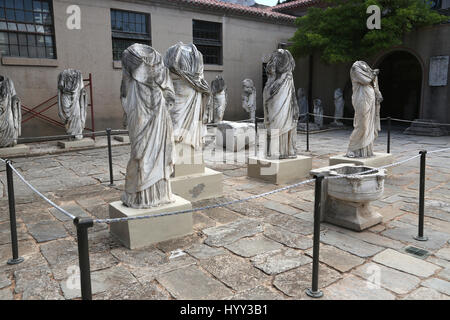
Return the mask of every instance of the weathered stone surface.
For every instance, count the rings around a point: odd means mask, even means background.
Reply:
[[[60,206],[60,207],[76,217],[84,217],[82,218],[90,217],[89,214],[76,204],[72,202],[72,203]],[[68,221],[72,220],[72,219],[55,208],[52,208],[49,210],[52,215],[60,221]]]
[[[258,287],[242,292],[238,293],[231,298],[231,300],[279,300],[283,299],[283,296],[278,293],[275,292],[264,286],[258,286]]]
[[[264,207],[265,207],[268,209],[281,213],[289,215],[294,215],[299,213],[299,211],[289,206],[281,204],[277,202],[273,201],[268,201],[264,203]]]
[[[444,259],[450,261],[450,248],[442,248],[433,254],[439,258]]]
[[[312,234],[313,230],[313,223],[311,222],[296,218],[288,215],[282,214],[274,214],[269,216],[266,220],[267,223],[274,225],[294,233],[305,235]]]
[[[21,212],[19,211],[18,217],[21,218],[24,223],[29,224],[37,223],[41,221],[49,220],[53,220],[53,216],[45,209],[38,209],[34,211],[29,211]]]
[[[443,269],[440,273],[439,271],[438,277],[439,277],[447,281],[450,281],[450,268],[447,268]]]
[[[232,295],[232,291],[220,282],[214,279],[202,271],[197,267],[191,266],[184,268],[178,269],[164,274],[157,277],[158,282],[162,284],[173,297],[177,299],[189,300],[206,299],[220,299]]]
[[[139,283],[125,284],[121,284],[112,288],[109,290],[100,293],[94,296],[92,300],[166,300],[170,299],[170,295],[158,286],[155,282],[147,283],[144,286]]]
[[[230,223],[230,222],[234,221],[239,218],[239,215],[238,215],[232,211],[225,208],[212,208],[214,209],[210,209],[203,211],[205,215],[214,220],[222,224]]]
[[[243,259],[232,255],[221,255],[200,261],[200,266],[229,287],[235,290],[241,291],[251,289],[258,286],[266,277],[262,272],[252,266],[250,263]]]
[[[365,260],[349,253],[345,251],[340,250],[332,246],[322,245],[320,248],[320,255],[319,260],[329,266],[341,272],[346,272],[363,263]],[[311,249],[307,251],[308,256],[313,256],[313,250]]]
[[[277,250],[282,248],[282,245],[278,243],[263,236],[257,236],[255,237],[242,239],[235,242],[224,247],[238,255],[244,257],[252,257],[256,255],[271,251]]]
[[[373,286],[370,282],[362,280],[352,275],[351,275],[335,283],[324,289],[324,295],[327,299],[336,300],[394,300],[395,296],[384,289]]]
[[[394,269],[388,268],[382,265],[373,263],[368,263],[364,265],[359,267],[355,270],[353,274],[358,275],[363,278],[371,282],[378,281],[381,286],[401,295],[409,293],[419,285],[420,279],[417,277]]]
[[[59,223],[55,221],[43,221],[35,224],[27,225],[30,234],[34,237],[37,242],[44,242],[58,239],[67,237],[68,235],[64,227]]]
[[[59,300],[63,299],[59,292],[59,286],[57,282],[52,279],[52,274],[48,266],[42,265],[36,267],[18,270],[14,272],[14,277],[16,281],[15,289],[15,293],[22,294],[22,300]]]
[[[19,241],[18,244],[19,252],[20,256],[27,256],[31,254],[39,251],[39,248],[35,245],[34,240],[26,240],[24,241]],[[4,259],[9,259],[9,258],[12,254],[11,246],[10,244],[6,244],[4,245],[0,245],[0,257],[4,257]]]
[[[368,243],[360,240],[332,230],[328,230],[321,233],[321,242],[334,246],[340,249],[351,253],[360,257],[365,258],[372,256],[379,252],[383,250],[383,248]]]
[[[277,275],[274,280],[273,285],[285,294],[291,297],[304,297],[305,295],[304,291],[308,288],[311,288],[312,278],[312,264],[308,264],[293,270]],[[338,272],[331,269],[323,265],[320,265],[319,270],[319,289],[327,286],[341,278],[341,276]]]
[[[215,248],[202,244],[194,244],[194,245],[187,249],[186,252],[194,257],[194,258],[199,259],[205,259],[219,255],[225,254],[227,252],[222,248]]]
[[[432,278],[422,282],[422,284],[423,286],[434,289],[435,290],[450,296],[450,282],[440,279],[436,278]]]
[[[194,212],[192,213],[193,223],[193,229],[196,230],[203,230],[203,229],[212,227],[216,226],[216,221],[210,218],[199,212]]]
[[[429,236],[429,241],[416,241],[413,237],[417,235],[417,227],[411,227],[399,228],[393,228],[382,232],[382,235],[394,239],[410,243],[423,248],[434,250],[438,249],[445,245],[450,238],[450,234],[436,231],[429,229],[425,231],[425,235]]]
[[[157,245],[155,246],[164,252],[170,252],[179,249],[183,249],[201,241],[202,239],[195,233],[190,235],[161,242],[156,244]]]
[[[384,265],[388,267],[393,268],[405,272],[421,277],[428,277],[432,275],[440,268],[428,262],[415,258],[409,255],[398,252],[391,249],[387,249],[382,252],[376,255],[373,259],[373,261]]]
[[[0,289],[0,301],[5,300],[13,300],[13,293],[11,289],[9,288],[3,288],[5,289]]]
[[[264,235],[269,238],[273,240],[295,249],[300,249],[304,250],[313,247],[313,240],[305,236],[288,231],[279,227],[269,225],[265,228]]]
[[[440,293],[433,289],[424,287],[421,287],[404,297],[404,300],[450,300],[450,297],[444,295]]]
[[[0,274],[0,289],[2,289],[11,285],[11,280],[5,275],[7,274]]]
[[[11,238],[9,218],[8,217],[8,222],[2,223],[0,225],[0,245],[11,243]],[[31,238],[29,234],[27,234],[26,230],[25,225],[19,222],[17,224],[17,237],[18,241],[30,239]]]
[[[278,274],[312,262],[312,259],[306,256],[300,252],[292,249],[286,250],[278,250],[255,256],[251,261],[254,266],[269,275]]]
[[[342,228],[338,231],[342,233],[349,236],[363,241],[377,246],[389,248],[398,250],[404,247],[404,244],[396,240],[373,233],[368,231],[362,232],[355,232],[350,230],[342,229]],[[376,227],[381,226],[380,224]]]
[[[209,237],[205,241],[206,244],[217,247],[226,245],[234,242],[242,238],[252,236],[263,231],[262,225],[259,221],[255,220],[245,219],[239,219],[228,224],[203,230],[203,233]]]

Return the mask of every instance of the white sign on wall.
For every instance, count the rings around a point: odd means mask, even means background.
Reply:
[[[436,56],[430,58],[429,81],[429,86],[447,86],[448,82],[449,56]]]

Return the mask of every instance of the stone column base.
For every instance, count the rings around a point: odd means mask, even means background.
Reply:
[[[116,135],[115,137],[114,135],[114,139],[117,141],[124,143],[130,143],[130,141],[129,136],[120,135]]]
[[[172,192],[190,201],[196,201],[220,197],[223,195],[223,186],[222,182],[224,174],[205,167],[204,172],[173,177],[170,179]]]
[[[159,217],[140,220],[112,223],[110,229],[111,234],[129,249],[135,249],[151,245],[160,242],[184,236],[193,232],[192,213],[184,213],[176,215]],[[178,196],[174,195],[175,202],[170,204],[164,205],[158,207],[146,209],[135,209],[124,206],[120,200],[109,204],[109,214],[110,218],[132,217],[162,213],[167,213],[191,209],[192,206],[190,202]]]
[[[95,145],[95,141],[93,139],[89,138],[85,138],[80,140],[66,141],[58,141],[58,146],[59,146],[65,149],[76,148],[87,147]]]
[[[0,157],[2,158],[6,158],[9,156],[20,155],[29,153],[30,147],[24,144],[19,144],[13,147],[0,148]]]
[[[369,158],[349,158],[344,155],[340,155],[332,157],[330,157],[329,162],[330,166],[336,165],[342,163],[352,163],[358,166],[367,166],[377,168],[394,163],[394,157],[392,154],[382,153],[374,153],[374,156]],[[390,167],[387,172],[389,173],[391,172]]]
[[[292,159],[275,160],[255,157],[248,157],[248,169],[247,171],[248,177],[264,180],[276,184],[283,184],[300,182],[302,178],[307,177],[312,167],[312,157],[298,156],[296,158]]]

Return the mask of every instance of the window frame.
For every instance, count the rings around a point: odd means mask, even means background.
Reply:
[[[217,60],[218,60],[218,63],[206,63],[204,58],[204,63],[208,65],[216,65],[223,66],[223,23],[219,22],[205,20],[193,19],[192,22],[192,31],[193,43],[201,53],[205,56],[200,47],[215,47],[219,48]],[[209,24],[213,24],[217,26],[218,39],[204,38],[195,37],[196,33],[195,26],[195,22],[197,22]]]

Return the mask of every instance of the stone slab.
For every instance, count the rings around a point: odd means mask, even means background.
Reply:
[[[111,234],[115,236],[120,242],[130,249],[134,249],[147,246],[156,243],[184,236],[193,232],[192,223],[192,213],[185,213],[181,214],[140,220],[112,223],[110,229]],[[134,217],[139,216],[173,212],[183,210],[191,209],[192,206],[190,202],[178,196],[174,196],[175,202],[157,207],[148,209],[136,209],[125,207],[121,201],[111,203],[109,207],[109,214],[110,218]]]
[[[312,262],[312,259],[303,254],[297,250],[289,249],[285,250],[278,250],[269,252],[256,256],[251,259],[252,264],[257,268],[270,275],[278,274],[287,271]]]
[[[234,296],[233,296],[231,300],[282,300],[283,298],[281,294],[273,292],[268,288],[264,286],[260,286],[255,288],[238,293]]]
[[[68,234],[62,224],[58,222],[49,220],[47,221],[43,221],[35,224],[31,224],[27,225],[29,232],[38,243],[43,242],[54,240],[67,237]]]
[[[321,242],[334,246],[340,249],[348,252],[363,258],[367,258],[376,254],[383,250],[383,248],[378,246],[373,245],[363,241],[338,232],[331,230],[329,230],[322,233],[320,238]]]
[[[115,137],[114,135],[114,140],[124,143],[130,143],[130,141],[129,136],[116,135]]]
[[[269,238],[273,240],[283,244],[291,248],[297,249],[301,249],[303,250],[311,248],[313,245],[313,240],[303,235],[291,232],[279,227],[269,225],[265,228],[264,235]]]
[[[322,245],[319,252],[319,260],[329,266],[341,272],[346,272],[364,263],[366,261],[361,258],[344,251],[338,249],[332,246]],[[307,251],[308,256],[313,256],[313,250],[311,249]]]
[[[250,257],[272,251],[280,249],[284,246],[278,243],[263,236],[257,236],[250,238],[245,238],[225,246],[225,248],[238,255],[244,257]]]
[[[373,261],[384,265],[388,267],[402,271],[419,277],[429,277],[441,268],[437,266],[428,262],[418,259],[406,254],[401,253],[391,249],[387,249],[382,252],[376,255],[373,259]]]
[[[349,158],[344,155],[340,155],[332,157],[330,157],[329,162],[330,166],[336,165],[342,163],[352,163],[358,166],[360,165],[372,167],[377,168],[394,163],[394,158],[393,154],[381,153],[374,153],[374,156],[369,158]]]
[[[223,195],[223,174],[206,167],[204,173],[200,173],[170,178],[172,192],[175,194],[190,201],[197,201],[220,197]]]
[[[423,286],[428,287],[447,295],[450,296],[450,282],[440,279],[436,278],[432,278],[427,280],[422,283]]]
[[[232,222],[228,224],[210,228],[203,230],[203,233],[208,236],[204,243],[211,246],[218,247],[224,246],[232,243],[242,238],[252,236],[263,231],[262,223],[257,220],[249,219],[240,219]]]
[[[369,282],[361,279],[352,275],[328,287],[324,291],[324,295],[327,299],[336,300],[395,300],[395,296],[391,293],[384,289],[374,286]]]
[[[424,287],[420,287],[402,299],[407,300],[450,300],[450,298],[440,293],[433,289]]]
[[[0,149],[0,157],[2,158],[6,158],[9,156],[19,155],[26,154],[30,151],[30,147],[24,144],[19,144],[13,147],[1,148]]]
[[[192,256],[197,259],[207,259],[216,256],[221,255],[226,253],[226,251],[222,248],[215,248],[208,246],[204,244],[195,244],[186,250],[186,252]]]
[[[256,157],[249,157],[248,160],[247,174],[249,177],[266,181],[276,184],[284,184],[288,183],[299,182],[304,178],[308,176],[312,168],[312,157],[298,156],[294,159],[275,160]]]
[[[77,148],[94,146],[95,145],[95,141],[93,139],[89,138],[85,138],[80,140],[66,141],[58,141],[58,146],[59,146],[65,149]]]

